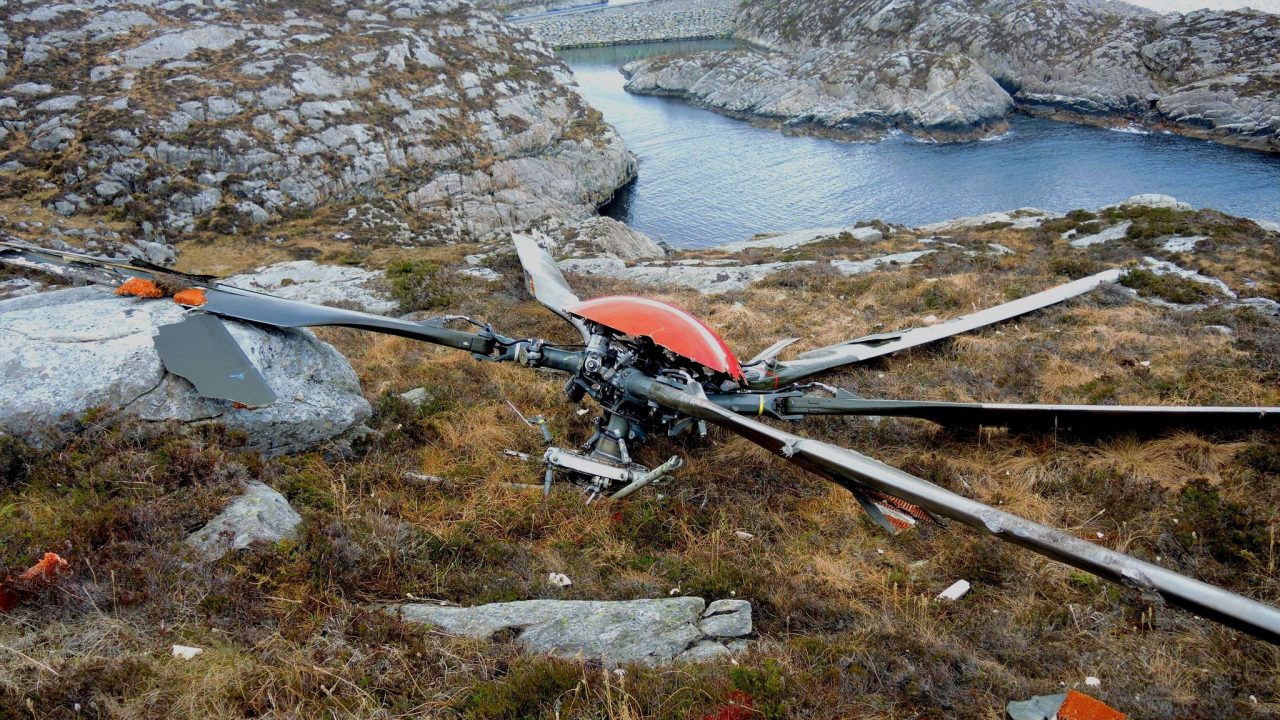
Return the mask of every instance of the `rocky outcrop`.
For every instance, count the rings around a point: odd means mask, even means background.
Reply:
[[[186,543],[206,560],[217,560],[230,552],[247,548],[256,542],[272,543],[294,537],[296,528],[303,520],[281,494],[260,481],[246,483],[245,492],[231,501],[215,518],[187,538]]]
[[[0,176],[15,189],[31,186],[33,199],[64,215],[109,211],[134,221],[148,234],[241,230],[329,202],[373,195],[392,197],[429,218],[437,238],[478,237],[548,217],[585,218],[634,174],[634,160],[611,128],[573,92],[570,73],[548,48],[493,17],[455,0],[344,1],[330,3],[167,4],[120,2],[106,8],[87,2],[5,5],[0,53]],[[52,181],[53,193],[38,183]]]
[[[853,52],[814,49],[792,54],[746,50],[703,53],[685,57],[655,57],[634,62],[623,68],[627,91],[642,94],[678,96],[731,116],[779,125],[783,130],[861,140],[878,138],[895,129],[935,142],[975,139],[1005,132],[1014,100],[973,60],[960,55],[915,51],[897,51],[869,57]]]
[[[613,278],[662,288],[679,287],[693,289],[703,294],[712,295],[741,290],[754,283],[783,271],[816,266],[817,261],[801,260],[743,264],[734,259],[712,260],[680,260],[668,263],[654,262],[629,266],[623,261],[614,258],[565,259],[557,264],[565,273]],[[884,267],[909,265],[934,251],[925,249],[878,256],[863,260],[836,259],[825,263],[832,271],[847,277],[863,274]]]
[[[188,381],[166,371],[154,347],[153,336],[159,326],[181,321],[186,311],[171,301],[141,301],[117,297],[94,286],[34,294],[0,302],[0,398],[0,429],[38,443],[43,430],[53,427],[70,428],[89,409],[105,409],[111,419],[131,417],[146,421],[217,422],[246,433],[250,448],[272,455],[300,451],[342,435],[369,418],[371,412],[352,367],[335,349],[303,330],[279,330],[226,320],[226,327],[280,399],[271,405],[255,409],[239,407],[228,401],[201,398]]]
[[[764,46],[796,55],[817,47],[845,50],[873,59],[887,52],[922,51],[968,56],[1010,93],[1019,108],[1031,113],[1098,124],[1140,123],[1252,149],[1280,151],[1280,85],[1277,64],[1280,53],[1280,16],[1243,10],[1163,15],[1122,3],[1099,0],[979,0],[750,0],[737,17],[737,36]]]
[[[515,631],[517,641],[527,652],[553,655],[570,659],[600,661],[609,666],[630,663],[661,665],[684,661],[702,661],[721,658],[745,647],[744,637],[752,632],[750,603],[740,600],[718,600],[708,606],[701,597],[678,597],[625,601],[528,600],[463,608],[421,604],[408,604],[386,607],[388,611],[401,614],[405,620],[427,624],[449,634],[486,639],[504,631]]]
[[[563,253],[574,254],[584,252],[594,255],[612,257],[627,261],[665,256],[666,252],[661,246],[646,235],[612,218],[602,216],[584,220],[578,225],[573,240]]]

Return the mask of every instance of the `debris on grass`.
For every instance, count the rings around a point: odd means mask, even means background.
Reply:
[[[176,644],[172,646],[172,656],[179,659],[190,660],[203,653],[205,649],[197,647],[180,645]]]
[[[571,579],[567,575],[553,572],[548,575],[549,582],[559,587],[568,587],[573,584]]]
[[[68,562],[55,553],[47,551],[42,559],[15,578],[8,578],[0,586],[0,612],[7,612],[15,608],[30,594],[53,584],[68,567]]]
[[[937,599],[942,600],[957,601],[964,597],[971,589],[971,584],[966,580],[961,580],[957,581],[937,595]]]
[[[1006,710],[1009,720],[1125,720],[1127,715],[1090,696],[1074,690],[1070,690],[1066,693],[1050,695],[1036,696],[1024,701],[1013,701],[1008,704]]]
[[[1125,720],[1127,715],[1114,709],[1097,699],[1074,690],[1069,690],[1057,716],[1058,720]]]

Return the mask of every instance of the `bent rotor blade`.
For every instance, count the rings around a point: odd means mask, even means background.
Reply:
[[[974,501],[856,452],[827,443],[797,436],[736,414],[708,400],[635,371],[626,380],[626,390],[637,397],[723,427],[809,471],[819,474],[857,493],[871,489],[1053,559],[1105,578],[1152,594],[1199,615],[1210,618],[1274,644],[1280,644],[1280,610],[1273,607],[1124,554],[1091,543],[1064,532]]]
[[[1117,281],[1122,270],[1112,269],[1007,303],[989,308],[928,327],[871,335],[802,353],[792,360],[779,362],[771,369],[763,367],[756,368],[747,374],[750,387],[760,389],[780,387],[834,368],[860,362],[929,343],[1022,315],[1086,293],[1105,283]]]
[[[537,301],[574,326],[585,340],[590,337],[582,320],[569,314],[564,308],[579,303],[581,299],[572,291],[562,273],[552,257],[529,235],[513,233],[512,237],[520,261],[526,276],[526,283],[529,291]]]
[[[784,416],[839,415],[914,417],[953,427],[1004,427],[1012,429],[1073,431],[1083,433],[1119,430],[1139,432],[1178,428],[1207,430],[1230,429],[1268,429],[1280,426],[1280,407],[1252,407],[1102,406],[1080,405],[972,403],[871,399],[848,396],[830,398],[801,396],[782,398],[778,413]],[[748,394],[740,412],[755,414],[755,402]]]
[[[167,370],[190,381],[202,397],[229,400],[251,407],[262,407],[275,402],[277,396],[220,320],[211,314],[193,313],[180,322],[159,327],[154,343],[162,362]]]

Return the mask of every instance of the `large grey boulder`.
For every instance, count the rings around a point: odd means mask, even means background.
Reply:
[[[34,294],[0,302],[0,429],[36,441],[47,427],[71,427],[75,418],[91,408],[104,408],[117,418],[132,417],[147,421],[218,422],[247,434],[250,447],[270,455],[301,451],[344,434],[372,414],[351,365],[335,349],[304,330],[276,330],[227,320],[226,327],[278,396],[277,403],[258,409],[238,408],[228,401],[201,398],[188,381],[165,371],[151,339],[159,326],[180,321],[187,311],[169,300],[140,300],[116,297],[103,288],[87,287]]]
[[[391,605],[386,610],[402,614],[407,621],[425,623],[449,634],[486,639],[506,629],[517,632],[517,640],[527,651],[580,660],[598,660],[610,666],[627,663],[661,665],[679,661],[701,661],[725,656],[742,647],[739,639],[751,633],[750,604],[742,600],[718,601],[708,607],[701,597],[681,597],[624,601],[535,600],[491,604],[466,608],[418,604]]]
[[[587,250],[597,255],[613,257],[626,261],[662,257],[667,253],[661,246],[646,235],[613,218],[598,216],[582,221],[576,228],[577,234],[573,242],[577,245],[585,245]]]
[[[303,520],[282,495],[263,483],[255,481],[246,484],[245,492],[231,501],[218,515],[203,527],[188,537],[186,541],[199,555],[208,560],[216,560],[233,551],[248,548],[252,543],[261,541],[271,543],[294,537],[296,528]]]

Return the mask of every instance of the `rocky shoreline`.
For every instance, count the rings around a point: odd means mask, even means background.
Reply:
[[[871,59],[893,51],[924,51],[969,58],[1010,94],[1017,109],[1034,115],[1104,126],[1135,124],[1254,150],[1280,153],[1280,16],[1245,10],[1161,14],[1122,3],[1101,3],[1070,0],[1049,4],[1020,0],[990,7],[952,0],[841,0],[837,2],[751,0],[736,17],[736,37],[775,51],[798,56],[817,48],[846,51]],[[820,81],[827,69],[813,66],[803,77],[793,78],[795,86]],[[759,83],[747,83],[734,91],[743,96],[760,90]]]

